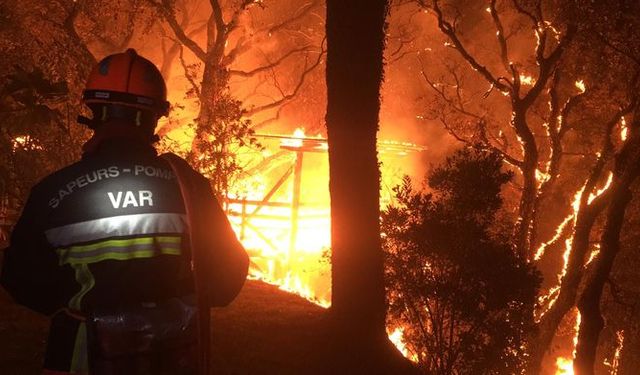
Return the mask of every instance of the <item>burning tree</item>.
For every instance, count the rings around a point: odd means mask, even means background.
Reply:
[[[397,202],[383,212],[382,219],[383,245],[386,253],[387,289],[390,313],[390,325],[404,327],[404,336],[413,356],[428,374],[474,373],[513,374],[523,372],[524,341],[533,327],[532,316],[540,277],[532,266],[516,256],[509,241],[511,233],[495,233],[496,214],[502,204],[500,189],[513,175],[502,171],[502,160],[499,154],[463,148],[430,172],[427,181],[433,193],[414,191],[409,177],[396,190]]]
[[[177,52],[186,77],[191,85],[190,95],[197,99],[199,107],[195,125],[195,132],[189,157],[190,161],[210,178],[216,191],[223,196],[228,192],[233,177],[241,168],[235,157],[236,148],[243,146],[258,146],[251,123],[247,117],[262,111],[278,108],[292,100],[302,87],[308,74],[320,64],[325,54],[321,46],[313,47],[314,40],[308,39],[303,47],[294,47],[256,67],[246,70],[233,69],[234,65],[243,55],[256,48],[273,34],[287,31],[287,26],[298,21],[319,7],[320,1],[311,1],[302,5],[288,16],[256,31],[246,19],[252,17],[252,8],[265,9],[265,2],[253,0],[227,3],[215,0],[209,1],[210,13],[205,19],[198,19],[202,6],[201,2],[145,0],[147,4],[157,11],[173,34],[174,43],[169,49],[165,49],[165,57],[174,58]],[[241,77],[245,79],[267,73],[273,73],[278,65],[295,56],[304,60],[298,79],[289,92],[281,90],[279,98],[248,109],[230,93],[230,80],[234,77]],[[184,54],[186,49],[197,59],[195,64],[187,64]],[[203,33],[205,38],[202,44],[198,42]]]
[[[590,311],[592,317],[581,321],[583,342],[578,341],[578,359],[584,345],[597,345],[597,334],[589,338],[588,327],[598,327],[597,309],[604,281],[610,270],[614,256],[596,255],[592,244],[598,218],[606,211],[612,215],[605,223],[601,242],[606,238],[608,254],[615,254],[619,229],[629,197],[627,183],[636,179],[634,170],[614,166],[627,165],[634,158],[636,147],[630,137],[619,139],[618,134],[632,132],[628,125],[637,105],[637,81],[633,73],[638,70],[633,54],[615,36],[625,35],[626,40],[635,40],[635,35],[625,28],[612,26],[633,22],[638,11],[608,5],[584,7],[562,1],[559,9],[546,2],[492,1],[485,3],[458,1],[416,1],[419,10],[432,16],[446,48],[432,46],[418,55],[423,62],[422,75],[437,104],[429,109],[427,117],[439,120],[455,139],[466,144],[481,144],[483,148],[497,152],[518,173],[510,193],[517,201],[516,251],[522,259],[541,264],[546,254],[564,244],[564,264],[557,278],[558,286],[547,280],[548,293],[540,299],[537,326],[528,343],[529,372],[538,374],[544,356],[562,320],[577,303],[581,310]],[[557,219],[558,205],[568,194],[566,190],[570,185],[576,190],[574,203],[565,217]],[[440,51],[447,61],[443,63],[445,74],[435,72],[431,51]],[[606,22],[601,22],[603,11],[609,16]],[[559,223],[555,231],[548,223]],[[588,355],[590,364],[593,368],[593,355]],[[589,267],[590,253],[595,260]]]

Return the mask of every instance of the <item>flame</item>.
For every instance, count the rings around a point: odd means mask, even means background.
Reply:
[[[390,340],[403,355],[405,357],[412,361],[412,362],[417,363],[419,359],[417,354],[411,352],[407,347],[406,343],[404,339],[404,327],[397,327],[391,332],[387,332]]]
[[[573,223],[574,213],[570,213],[556,229],[554,236],[548,241],[539,246],[534,256],[534,260],[537,261],[543,256],[545,252],[547,247],[553,243],[554,243],[561,237],[564,232],[565,228],[571,223]]]
[[[521,83],[521,84],[526,85],[530,85],[530,86],[534,85],[536,81],[533,77],[528,75],[520,74],[519,78]]]
[[[586,183],[575,195],[572,204],[573,211],[569,214],[557,228],[555,234],[552,239],[542,244],[537,250],[533,260],[539,260],[544,254],[547,247],[558,240],[562,235],[566,227],[570,224],[575,226],[578,215],[583,194],[586,187]],[[559,286],[551,287],[547,294],[538,298],[538,304],[543,306],[546,301],[547,303],[546,307],[535,320],[538,321],[554,304],[558,296]],[[557,276],[558,285],[562,279],[566,275],[569,257],[572,249],[572,235],[565,240],[565,249],[563,253],[563,268]],[[608,190],[613,180],[613,174],[611,171],[604,185],[600,189],[590,193],[586,204],[591,204],[596,198]],[[590,254],[589,260],[585,264],[585,268],[597,254],[598,248]]]
[[[251,256],[250,277],[276,285],[281,289],[297,294],[323,307],[329,307],[331,286],[329,256],[331,243],[330,196],[327,188],[329,177],[326,139],[319,136],[308,136],[303,127],[298,127],[291,135],[255,134],[265,139],[265,147],[270,147],[272,151],[249,154],[239,161],[242,165],[260,165],[265,156],[276,155],[275,148],[281,156],[251,171],[236,188],[238,192],[227,197],[226,206],[229,218],[236,233]],[[380,141],[378,147],[381,157],[403,157],[413,152],[422,151],[423,147],[408,142]],[[392,186],[399,184],[389,174],[392,166],[385,162],[382,167],[383,185]]]
[[[12,152],[16,152],[18,149],[27,150],[43,150],[42,146],[36,143],[36,142],[29,134],[24,136],[17,136],[12,139]]]
[[[586,90],[586,86],[584,80],[577,80],[575,83],[575,87],[579,90],[581,94],[585,92]]]
[[[587,266],[599,255],[600,251],[600,244],[596,244],[591,252],[589,257],[585,265],[586,266]]]
[[[548,172],[549,168],[547,166],[547,172],[544,172],[539,169],[536,169],[535,172],[535,177],[539,184],[540,185],[545,182],[551,178],[551,176]]]
[[[571,359],[566,358],[562,357],[558,357],[557,359],[556,357],[556,365],[557,369],[555,374],[558,375],[572,375],[574,374],[573,367],[573,360]]]
[[[575,313],[575,323],[573,329],[574,333],[572,342],[573,344],[573,349],[571,358],[565,357],[560,357],[556,358],[556,375],[574,375],[573,364],[576,353],[576,347],[578,342],[578,338],[579,328],[581,321],[581,316],[578,310],[574,307]]]
[[[628,134],[628,129],[625,117],[623,115],[621,118],[621,123],[620,138],[623,142],[627,140]]]
[[[624,341],[625,339],[624,334],[624,330],[620,330],[616,332],[616,346],[614,351],[612,360],[605,359],[603,363],[610,368],[610,375],[617,375],[618,373],[620,362],[620,356],[624,346]]]

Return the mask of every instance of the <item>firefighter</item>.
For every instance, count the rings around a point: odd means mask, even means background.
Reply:
[[[181,160],[173,165],[156,153],[153,144],[158,138],[154,133],[158,118],[167,115],[169,107],[164,80],[154,64],[131,50],[106,57],[91,71],[82,100],[94,114],[92,119],[81,117],[79,121],[89,126],[95,133],[84,145],[82,160],[45,178],[33,188],[21,215],[14,228],[4,259],[0,282],[19,304],[52,317],[44,364],[44,374],[170,374],[193,373],[197,364],[195,345],[197,336],[192,254],[197,250],[190,246],[198,236],[208,236],[212,248],[206,250],[208,265],[199,265],[201,277],[214,275],[208,305],[225,305],[237,295],[246,275],[248,259],[205,179]],[[212,222],[194,226],[200,233],[189,230],[188,205],[204,207]],[[186,204],[180,191],[190,186],[207,186],[195,192]],[[184,171],[175,173],[172,166],[184,164]],[[191,181],[178,181],[178,174]]]

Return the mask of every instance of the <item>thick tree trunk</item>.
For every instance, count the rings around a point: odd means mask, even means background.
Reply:
[[[600,302],[605,282],[608,278],[620,248],[620,234],[624,221],[625,213],[632,196],[630,189],[631,184],[636,180],[640,172],[640,135],[638,131],[640,127],[640,120],[635,118],[630,130],[630,137],[616,157],[615,162],[613,186],[611,188],[611,202],[608,209],[606,220],[600,243],[600,251],[577,305],[581,314],[581,320],[574,364],[574,369],[577,375],[594,375],[594,366],[599,336],[605,323],[600,310]]]
[[[536,171],[538,167],[539,154],[534,136],[529,127],[526,120],[526,115],[528,108],[520,101],[515,101],[511,104],[514,109],[514,117],[512,121],[512,125],[517,134],[520,138],[523,149],[523,161],[520,168],[523,176],[523,189],[519,207],[519,221],[516,230],[516,247],[518,254],[524,259],[529,259],[534,255],[529,252],[529,244],[531,240],[531,228],[534,217],[535,205],[536,197],[538,193],[538,189],[536,177]]]
[[[604,286],[612,267],[620,246],[619,242],[620,232],[622,228],[626,209],[631,199],[631,194],[627,186],[619,186],[613,192],[612,201],[608,210],[606,222],[602,236],[600,252],[593,267],[593,271],[588,280],[577,305],[581,315],[581,320],[574,364],[575,373],[579,375],[593,375],[597,345],[600,333],[604,326],[604,320],[600,311],[600,302]]]
[[[327,80],[328,104],[326,117],[329,149],[332,229],[332,299],[331,315],[334,325],[333,358],[337,362],[333,365],[343,373],[390,373],[379,365],[387,361],[390,353],[385,330],[385,301],[383,277],[383,259],[379,229],[379,195],[380,177],[376,147],[380,102],[379,91],[382,79],[385,19],[388,3],[383,0],[328,0],[327,5]]]
[[[624,329],[624,338],[623,347],[620,354],[620,358],[618,370],[618,375],[635,375],[640,367],[640,358],[637,353],[640,353],[640,313],[636,311],[635,319],[632,317]]]
[[[542,317],[538,325],[536,335],[529,343],[529,354],[527,374],[539,374],[544,356],[551,343],[559,325],[566,314],[575,304],[579,285],[582,278],[582,269],[589,246],[590,233],[596,219],[605,207],[607,200],[605,196],[599,196],[590,206],[580,209],[572,238],[572,245],[565,274],[561,281],[559,294],[555,302]]]
[[[329,148],[331,208],[332,212],[332,264],[333,268],[332,309],[337,319],[346,319],[348,326],[360,326],[369,331],[384,332],[385,303],[384,299],[382,255],[379,233],[379,174],[376,145],[376,138],[380,105],[379,92],[382,76],[382,59],[386,2],[382,0],[357,1],[331,0],[327,2],[327,38],[328,42],[327,69],[328,104],[326,117]]]

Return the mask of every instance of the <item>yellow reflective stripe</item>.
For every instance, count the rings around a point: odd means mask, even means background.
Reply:
[[[63,249],[57,249],[57,251],[61,265],[66,264],[85,264],[98,262],[104,260],[123,260],[152,257],[159,254],[172,255],[180,255],[182,238],[179,236],[154,236],[152,237],[141,237],[137,238],[108,240],[86,245],[78,245]]]
[[[155,250],[143,250],[141,251],[135,251],[123,253],[115,252],[106,252],[93,257],[73,258],[67,258],[69,259],[65,262],[72,265],[77,264],[87,264],[96,263],[105,260],[127,260],[141,258],[150,258],[159,253]],[[181,254],[180,250],[172,249],[160,249],[160,254],[169,255],[179,255]]]
[[[87,337],[86,324],[83,322],[79,324],[74,345],[74,349],[72,358],[71,363],[70,373],[75,374],[89,374],[88,354]]]
[[[81,288],[79,292],[70,299],[69,303],[69,307],[76,310],[80,311],[82,298],[92,289],[95,284],[95,280],[87,264],[72,264],[73,269],[74,267],[76,281],[80,284]]]
[[[155,237],[146,237],[126,239],[108,240],[88,245],[78,246],[73,246],[69,248],[70,251],[75,252],[95,250],[100,248],[109,247],[124,247],[134,245],[147,244],[151,244],[155,242],[180,243],[181,241],[181,237],[173,236],[159,236]]]

